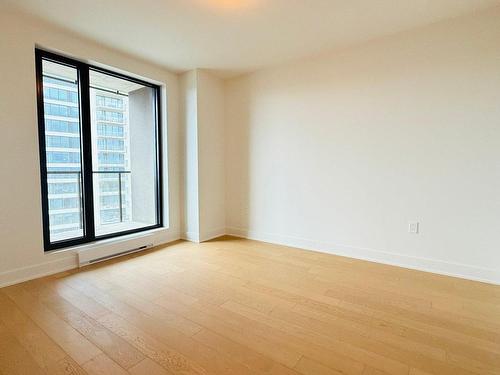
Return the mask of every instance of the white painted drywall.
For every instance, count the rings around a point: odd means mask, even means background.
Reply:
[[[180,79],[181,112],[183,156],[183,208],[182,212],[183,232],[183,237],[196,242],[203,241],[225,234],[225,166],[224,159],[225,155],[224,140],[224,84],[222,80],[203,70],[193,70],[183,74]]]
[[[226,205],[228,232],[238,235],[401,265],[500,283],[500,9],[452,20],[377,40],[340,53],[322,56],[280,66],[228,81],[226,85]],[[408,233],[408,221],[420,221],[420,234]]]
[[[43,254],[33,50],[35,43],[167,84],[162,93],[169,111],[163,111],[163,123],[168,125],[168,173],[165,177],[165,194],[168,189],[169,229],[156,232],[155,239],[162,241],[178,238],[180,230],[195,233],[197,242],[219,231],[226,221],[227,232],[254,238],[479,279],[499,282],[500,246],[500,107],[497,102],[500,95],[500,14],[499,10],[445,22],[364,44],[353,49],[261,71],[227,82],[223,96],[222,82],[204,71],[192,71],[181,77],[180,98],[177,77],[165,70],[119,53],[30,17],[5,11],[0,12],[0,122],[0,239],[0,285],[76,266],[74,253]],[[409,220],[421,222],[419,235],[406,233]],[[225,144],[225,156],[220,152]],[[177,118],[180,104],[181,118]]]
[[[179,198],[179,166],[178,77],[164,69],[127,56],[49,25],[34,18],[2,9],[0,15],[0,170],[0,285],[76,266],[76,255],[72,252],[45,254],[43,250],[37,114],[35,84],[35,68],[34,49],[36,44],[42,47],[101,64],[146,78],[165,85],[162,90],[163,104],[169,109],[163,113],[164,136],[164,151],[168,150],[164,171],[166,206],[169,216],[165,219],[170,228],[155,232],[153,237],[155,244],[178,238],[180,233]]]
[[[203,70],[198,70],[198,106],[199,166],[200,198],[200,240],[207,240],[225,234],[225,160],[224,115],[224,84],[222,80]]]
[[[229,75],[309,55],[328,48],[340,48],[385,35],[483,9],[500,4],[499,0],[354,0],[346,1],[328,0],[93,0],[2,0],[2,2],[18,7],[67,28],[89,36],[106,44],[181,71],[204,67],[218,70],[220,74]],[[71,11],[68,15],[68,1]]]
[[[193,70],[185,73],[180,77],[180,108],[182,157],[181,155],[182,165],[181,171],[182,177],[181,199],[182,205],[181,213],[182,221],[182,236],[186,239],[197,242],[199,242],[199,181],[198,172],[199,168],[198,163],[198,134],[197,71]]]

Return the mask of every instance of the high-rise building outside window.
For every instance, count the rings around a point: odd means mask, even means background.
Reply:
[[[159,103],[159,86],[111,72],[46,52],[37,50],[37,69],[43,212],[45,249],[50,250],[162,226],[161,197]]]

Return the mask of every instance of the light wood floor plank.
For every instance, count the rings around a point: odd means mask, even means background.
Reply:
[[[4,325],[18,341],[31,355],[40,367],[45,368],[52,366],[60,360],[66,357],[66,353],[53,341],[25,314],[6,296],[0,292],[0,319]]]
[[[84,370],[90,375],[129,375],[127,371],[126,371],[110,358],[103,353],[95,357],[83,365]]]
[[[207,372],[193,361],[163,344],[158,340],[142,331],[125,320],[114,314],[109,314],[99,320],[101,324],[128,342],[147,356],[159,364],[167,370],[175,374],[204,374]]]
[[[304,375],[341,375],[345,373],[327,367],[313,360],[306,357],[302,357],[296,365],[295,369]]]
[[[87,375],[87,372],[69,356],[67,356],[62,359],[52,364],[46,369],[48,374],[55,375]]]
[[[85,291],[79,282],[70,282],[71,285],[92,297],[116,313],[107,315],[97,320],[111,331],[128,341],[139,350],[159,363],[173,373],[205,373],[199,364],[213,373],[226,374],[251,374],[252,372],[225,355],[217,356],[216,352],[208,347],[198,343],[178,329],[168,318],[172,314],[161,307],[146,300],[137,299],[138,297],[117,289],[102,279],[95,285],[87,281]],[[158,311],[164,312],[165,320],[157,316]],[[154,311],[156,317],[145,314],[143,311],[149,312]],[[123,298],[127,303],[120,303],[116,296]],[[189,331],[190,335],[197,333],[199,329]],[[99,284],[105,287],[101,290],[95,286]],[[173,345],[177,347],[178,351],[172,350]],[[183,364],[177,369],[175,364]],[[188,357],[194,360],[191,364]],[[162,349],[152,351],[151,348]],[[176,317],[175,322],[181,322]],[[127,304],[132,301],[132,305]]]
[[[154,375],[159,374],[271,375],[326,374],[364,375],[500,375],[500,287],[492,285],[260,242],[224,237],[201,244],[178,241],[169,245],[77,270],[73,270],[6,288],[0,290],[0,374]]]
[[[43,330],[67,353],[80,365],[102,353],[101,350],[89,341],[72,327],[43,305],[23,288],[23,284],[1,289],[7,295]]]
[[[34,359],[30,355],[26,349],[21,345],[2,323],[0,323],[0,371],[5,374],[14,375],[29,375],[48,374],[38,366]]]
[[[129,370],[130,375],[170,375],[174,373],[168,371],[159,365],[155,362],[148,358],[147,358],[131,368]]]
[[[143,355],[131,345],[121,338],[105,328],[95,320],[77,308],[70,302],[57,293],[49,282],[44,281],[39,285],[42,289],[39,295],[45,305],[57,315],[64,320],[82,335],[105,353],[110,358],[126,370],[144,359]]]

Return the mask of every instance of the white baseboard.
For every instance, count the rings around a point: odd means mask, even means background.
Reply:
[[[77,251],[82,248],[95,249],[103,249],[108,246],[113,246],[119,249],[118,245],[127,247],[127,242],[122,239],[115,239],[115,241],[111,240],[105,240],[98,243],[84,245],[70,249],[64,250],[65,256],[60,258],[29,266],[18,268],[0,273],[0,288],[3,287],[46,276],[73,269],[78,267],[78,258]],[[169,233],[158,230],[149,236],[154,239],[154,246],[162,245],[180,239],[179,233]],[[47,254],[47,257],[53,257],[58,256],[55,254]]]
[[[471,280],[500,285],[500,269],[484,268],[439,260],[417,257],[371,249],[325,243],[297,237],[280,235],[271,233],[261,232],[240,228],[228,227],[225,232],[229,235],[282,245],[348,257],[407,268],[461,278]]]
[[[220,229],[211,230],[203,232],[200,236],[200,242],[208,241],[215,238],[222,236],[226,234],[226,228],[218,228]]]
[[[478,267],[432,259],[422,258],[365,248],[331,244],[290,236],[286,236],[263,232],[252,231],[246,229],[229,227],[224,230],[220,229],[208,232],[203,235],[203,241],[218,237],[225,234],[271,243],[327,253],[396,266],[483,282],[500,285],[500,270]],[[37,278],[69,270],[78,267],[77,255],[69,252],[69,256],[38,264],[7,271],[0,273],[0,288]],[[200,242],[200,238],[197,233],[184,233],[182,238],[194,242]],[[179,235],[172,235],[164,238],[154,245],[164,244],[179,239]]]
[[[179,233],[172,233],[163,228],[148,231],[101,241],[72,248],[78,255],[80,266],[88,265],[91,262],[99,258],[108,258],[122,255],[134,249],[144,248],[138,251],[142,251],[152,247],[165,244],[180,239]]]
[[[33,279],[69,270],[78,267],[77,257],[76,254],[70,254],[72,255],[38,264],[25,267],[22,267],[0,273],[0,288],[3,287],[19,283]]]
[[[200,241],[200,237],[198,232],[185,232],[181,235],[181,239],[186,240],[192,242],[199,243]]]
[[[226,234],[226,228],[218,228],[220,229],[211,230],[203,232],[197,233],[199,232],[186,232],[180,237],[183,239],[192,242],[199,243],[213,239],[222,236]]]

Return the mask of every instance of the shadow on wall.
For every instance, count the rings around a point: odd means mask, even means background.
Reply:
[[[307,243],[312,246],[342,249],[343,253],[368,253],[382,258],[401,257],[437,262],[445,267],[460,266],[491,270],[500,260],[495,251],[500,244],[500,219],[497,193],[500,188],[500,169],[495,161],[500,159],[500,109],[497,102],[500,92],[500,70],[498,66],[500,35],[498,12],[445,22],[371,42],[349,51],[258,72],[226,83],[227,225],[230,233],[244,235],[250,232],[260,239],[273,239],[283,243]],[[408,233],[408,221],[421,221],[422,232],[417,235]]]

